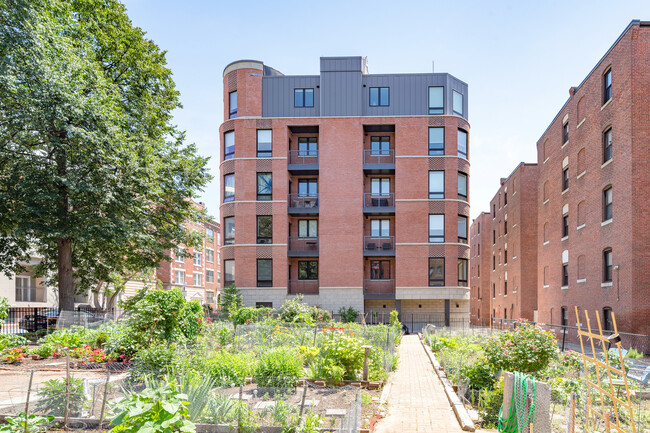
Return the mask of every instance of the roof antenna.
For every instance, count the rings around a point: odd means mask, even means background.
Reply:
[[[435,61],[432,60],[432,73],[435,73]]]

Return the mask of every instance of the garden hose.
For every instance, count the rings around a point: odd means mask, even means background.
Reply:
[[[518,372],[513,373],[514,378],[513,389],[509,413],[507,419],[502,418],[503,405],[500,409],[498,423],[498,431],[502,433],[521,433],[525,431],[525,426],[529,424],[534,419],[535,403],[535,382],[532,376]],[[532,397],[530,403],[530,409],[526,415],[526,406],[528,395],[528,379],[530,379],[532,384]]]

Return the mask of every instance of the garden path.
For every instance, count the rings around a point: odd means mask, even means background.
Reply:
[[[434,372],[430,361],[417,335],[404,335],[399,347],[400,363],[392,378],[392,385],[388,399],[388,415],[377,423],[374,433],[459,433],[463,432],[449,403],[440,380]]]

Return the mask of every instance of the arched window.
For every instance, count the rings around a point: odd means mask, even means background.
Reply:
[[[603,310],[603,329],[608,331],[612,331],[613,329],[612,314],[612,308],[610,307],[604,307]]]

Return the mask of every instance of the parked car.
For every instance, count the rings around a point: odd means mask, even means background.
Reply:
[[[28,332],[34,332],[40,329],[45,329],[57,327],[56,326],[58,315],[58,311],[51,311],[44,314],[28,314],[24,316],[20,323],[20,328]]]

